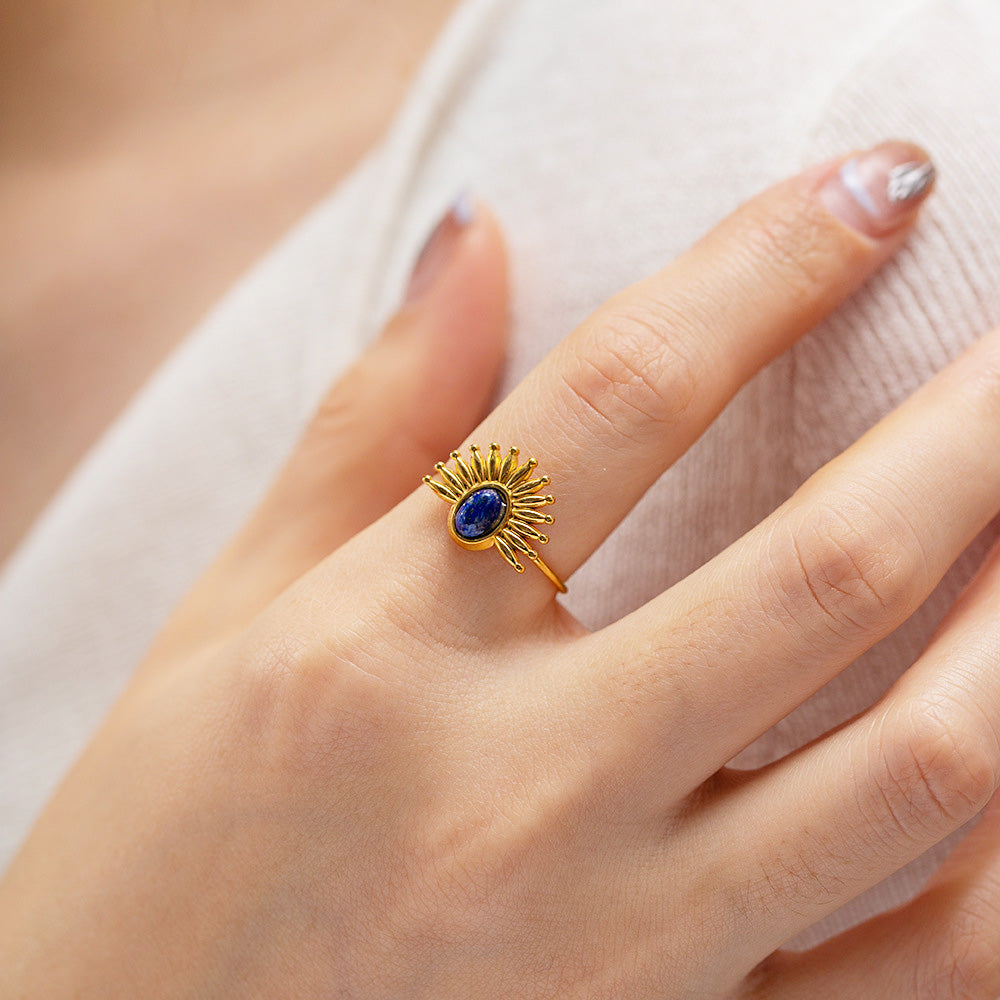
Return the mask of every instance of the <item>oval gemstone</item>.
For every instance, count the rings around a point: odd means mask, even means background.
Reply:
[[[453,521],[456,534],[465,540],[474,541],[485,538],[495,531],[503,521],[507,508],[507,499],[500,491],[492,487],[485,487],[475,491],[465,498],[456,510]]]

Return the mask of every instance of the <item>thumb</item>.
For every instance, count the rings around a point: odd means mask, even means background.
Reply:
[[[432,232],[417,258],[403,304],[375,341],[329,391],[276,482],[254,515],[182,602],[154,648],[154,656],[220,638],[240,628],[295,579],[410,493],[426,471],[479,423],[490,407],[505,351],[507,320],[506,258],[500,229],[493,215],[482,205],[463,196],[450,208]]]

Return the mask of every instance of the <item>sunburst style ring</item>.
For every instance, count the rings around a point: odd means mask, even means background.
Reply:
[[[425,475],[422,480],[441,498],[452,505],[448,525],[451,536],[462,548],[477,550],[496,547],[506,561],[520,574],[525,570],[517,555],[522,554],[539,568],[560,592],[566,593],[566,586],[528,543],[546,544],[549,538],[534,525],[554,523],[552,515],[543,512],[542,507],[555,503],[552,494],[538,494],[550,481],[548,476],[528,478],[538,462],[533,458],[518,464],[518,448],[512,447],[502,459],[498,443],[491,443],[485,458],[476,444],[470,447],[470,462],[465,462],[458,451],[450,452],[455,469],[449,469],[443,461],[435,464],[440,480]]]

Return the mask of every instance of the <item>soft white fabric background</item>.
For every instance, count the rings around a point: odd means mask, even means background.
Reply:
[[[747,386],[693,451],[660,480],[617,533],[573,579],[567,605],[595,627],[625,613],[699,565],[769,512],[813,470],[841,449],[1000,318],[998,233],[1000,5],[991,0],[758,0],[750,5],[723,0],[466,0],[444,32],[384,143],[233,289],[191,335],[82,463],[0,577],[0,866],[6,862],[180,595],[255,504],[327,384],[371,337],[397,300],[416,249],[444,207],[463,185],[494,205],[507,230],[513,265],[514,327],[506,390],[602,299],[666,262],[753,191],[813,160],[896,135],[925,143],[940,166],[939,188],[911,242],[850,304]],[[912,659],[985,548],[985,535],[963,558],[916,617],[751,748],[742,759],[751,765],[788,750],[871,702]],[[913,893],[944,846],[801,938],[806,943]]]

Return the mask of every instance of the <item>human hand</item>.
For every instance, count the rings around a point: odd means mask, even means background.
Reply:
[[[992,555],[921,656],[886,697],[857,719],[760,772],[733,772],[725,763],[915,610],[958,554],[1000,508],[1000,333],[989,334],[799,490],[764,522],[705,566],[620,622],[591,634],[556,601],[553,585],[530,565],[519,576],[495,553],[467,553],[449,539],[442,503],[416,480],[481,417],[502,351],[504,276],[497,228],[481,206],[468,226],[447,219],[424,259],[410,299],[373,348],[332,392],[264,505],[181,606],[103,727],[52,801],[0,889],[0,982],[10,996],[81,997],[645,998],[994,997],[999,990],[1000,810],[988,816],[917,901],[802,956],[778,951],[785,941],[919,854],[982,809],[1000,780],[1000,688],[995,675],[1000,555]],[[517,445],[551,477],[555,520],[543,557],[565,579],[585,560],[665,469],[683,454],[745,380],[829,312],[902,242],[920,197],[887,201],[887,168],[923,157],[918,149],[892,143],[855,162],[874,214],[840,185],[836,162],[816,167],[757,196],[667,268],[614,297],[564,340],[467,439]]]

